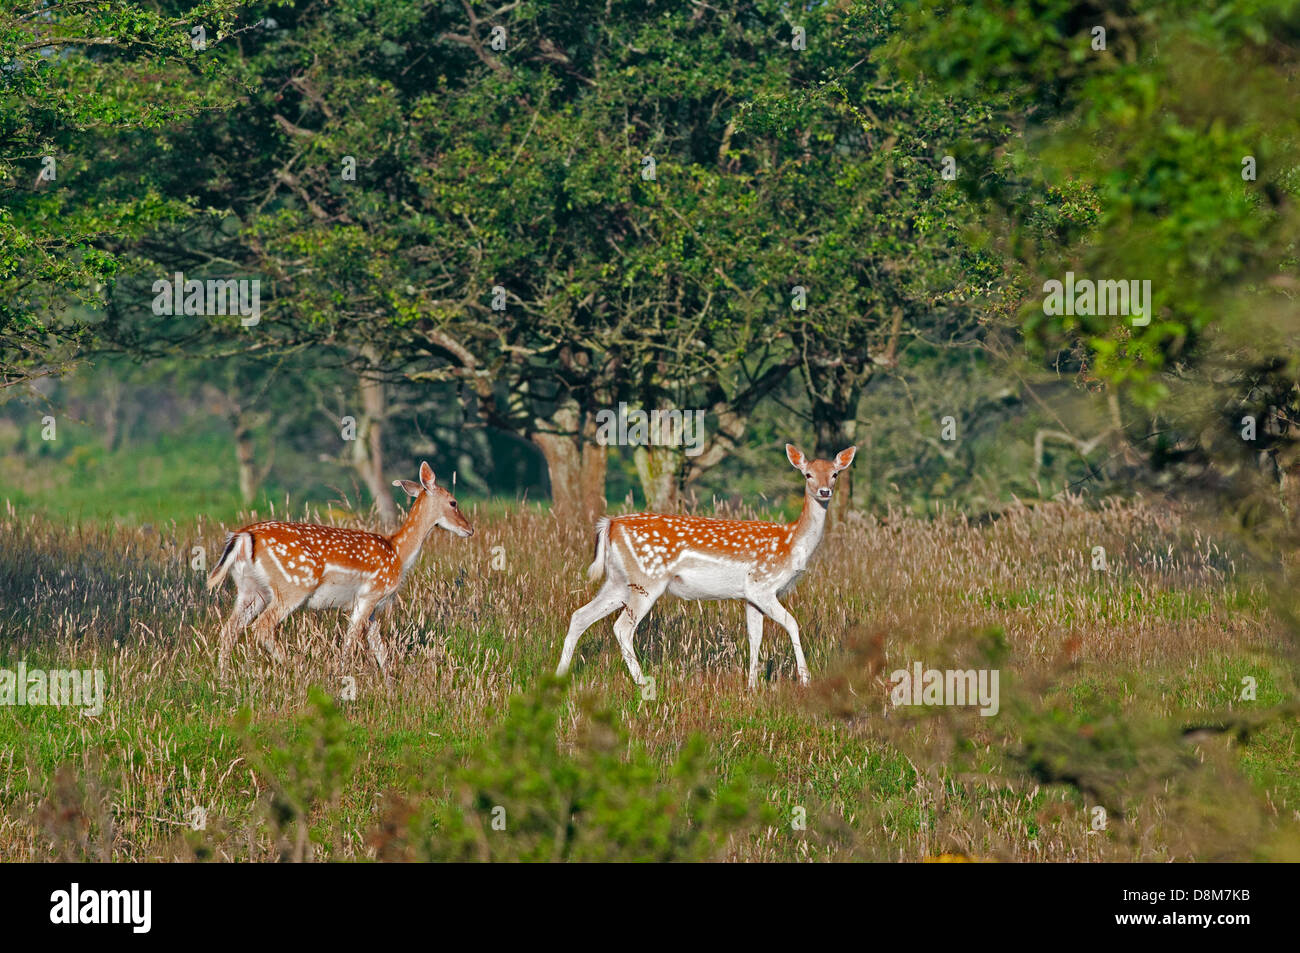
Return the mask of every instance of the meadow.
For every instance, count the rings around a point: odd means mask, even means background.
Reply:
[[[387,686],[369,657],[340,654],[345,621],[339,612],[296,612],[279,630],[285,665],[241,639],[228,680],[216,672],[215,637],[234,592],[206,593],[195,546],[212,566],[227,527],[204,519],[136,526],[58,520],[7,504],[0,516],[0,667],[104,669],[108,686],[104,712],[93,718],[72,707],[0,707],[0,858],[7,860],[711,859],[744,860],[1300,860],[1299,729],[1279,706],[1295,694],[1292,640],[1234,550],[1166,503],[1069,501],[1010,509],[993,519],[852,514],[829,533],[809,573],[785,602],[800,623],[813,681],[798,687],[787,635],[767,622],[760,689],[746,691],[743,611],[739,605],[661,600],[637,633],[637,655],[656,687],[649,699],[630,681],[606,619],[583,636],[569,683],[551,679],[569,614],[589,597],[590,531],[557,523],[544,505],[471,505],[472,539],[435,532],[384,624],[393,679]],[[934,668],[996,668],[1001,674],[1000,712],[984,718],[974,708],[890,706],[888,675],[917,661]],[[289,515],[359,525],[355,516],[337,509]],[[1095,547],[1105,548],[1106,569],[1094,569]]]
[[[0,13],[5,121],[0,129],[0,586],[0,860],[199,861],[1300,861],[1300,593],[1294,583],[1300,507],[1300,361],[1296,361],[1300,4],[1253,0],[1189,12],[1187,4],[999,3],[657,4],[200,3],[8,3]],[[591,597],[592,526],[558,514],[648,508],[790,520],[802,496],[783,444],[825,456],[860,446],[825,543],[786,604],[800,625],[812,682],[798,684],[789,637],[768,622],[758,687],[750,691],[743,607],[660,600],[635,645],[654,691],[632,684],[606,618],[585,634],[569,677],[553,678],[569,616]],[[448,478],[478,531],[467,540],[436,532],[382,624],[391,671],[345,649],[342,612],[297,612],[279,629],[276,654],[243,638],[229,669],[218,671],[216,640],[235,593],[204,588],[229,530],[268,516],[374,529],[422,458]],[[997,704],[897,703],[895,675],[917,670],[997,675]],[[104,708],[16,703],[30,673],[103,672]],[[688,452],[671,433],[600,432],[613,412],[682,412],[699,425]]]

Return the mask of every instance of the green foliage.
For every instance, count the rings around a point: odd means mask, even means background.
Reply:
[[[269,784],[265,807],[271,833],[283,860],[306,860],[309,839],[324,842],[322,832],[308,827],[316,812],[336,807],[353,768],[354,753],[347,737],[346,721],[333,698],[314,685],[308,691],[306,712],[279,732],[281,740],[272,746],[256,740],[251,733],[251,712],[246,708],[241,711],[235,729],[245,737],[250,767]]]
[[[149,235],[164,223],[186,219],[193,210],[188,200],[162,196],[139,156],[124,156],[118,151],[123,138],[157,135],[168,125],[230,104],[233,91],[220,88],[218,61],[210,53],[192,48],[189,28],[202,24],[213,48],[235,29],[240,4],[229,0],[208,0],[191,8],[151,9],[123,0],[49,4],[33,1],[6,4],[0,14],[0,385],[50,371],[43,363],[75,357],[75,347],[88,342],[89,308],[103,307],[106,287],[122,272],[122,261],[112,244]]]
[[[429,860],[474,861],[674,861],[720,859],[726,849],[728,835],[769,820],[770,809],[756,795],[748,775],[736,769],[726,780],[711,773],[709,745],[699,736],[688,739],[666,765],[629,740],[623,721],[627,714],[599,706],[591,699],[578,699],[575,737],[567,743],[560,732],[561,719],[567,724],[564,683],[549,678],[541,688],[513,699],[492,735],[461,763],[449,762],[444,770],[452,798],[420,809],[404,803],[391,808],[389,817],[403,829],[382,841],[388,855]]]
[[[1053,708],[1036,713],[1021,712],[1019,717],[1022,745],[1016,756],[1027,772],[1044,783],[1066,783],[1117,815],[1121,815],[1128,800],[1181,771],[1187,771],[1197,763],[1191,747],[1182,743],[1177,730],[1163,719],[1137,721],[1132,717],[1095,712],[1083,713]]]
[[[770,0],[725,10],[688,4],[530,4],[493,13],[451,5],[381,7],[367,0],[313,6],[263,2],[241,14],[238,48],[216,43],[180,86],[215,99],[200,122],[177,122],[146,136],[141,122],[105,131],[94,144],[104,160],[60,193],[68,206],[86,205],[130,168],[149,170],[143,184],[160,211],[137,229],[91,245],[113,256],[96,339],[138,357],[268,355],[308,348],[320,365],[378,366],[389,379],[453,383],[468,415],[524,437],[543,432],[582,442],[593,411],[617,404],[707,408],[716,421],[715,453],[674,463],[692,483],[739,442],[756,404],[795,370],[801,372],[819,451],[837,450],[850,439],[861,390],[918,340],[950,342],[975,336],[973,302],[996,277],[988,259],[960,243],[968,203],[937,174],[937,148],[987,121],[985,107],[923,95],[915,86],[882,83],[872,54],[897,28],[888,9],[862,16],[831,5],[793,12]],[[230,317],[160,320],[149,310],[151,282],[180,269],[189,277],[260,276],[265,284],[264,322],[240,329]],[[794,286],[808,289],[807,311],[789,306]],[[496,28],[507,31],[504,51],[486,45]],[[488,307],[497,287],[504,289],[506,310]],[[795,25],[805,32],[805,47],[791,48]],[[345,156],[356,160],[355,177],[344,176]]]
[[[1181,1],[1112,4],[1037,0],[1008,9],[1004,3],[911,3],[890,55],[902,78],[933,83],[946,94],[987,96],[1008,130],[986,125],[966,146],[976,172],[963,183],[989,212],[990,243],[1015,260],[1023,305],[1014,321],[1040,358],[1089,386],[1103,384],[1126,402],[1112,412],[1112,420],[1154,465],[1180,481],[1249,496],[1261,452],[1275,472],[1293,471],[1300,459],[1294,422],[1300,370],[1294,352],[1296,239],[1300,238],[1300,175],[1294,157],[1300,131],[1294,75],[1300,31],[1300,5],[1291,0],[1239,0],[1210,7]],[[1149,324],[1107,314],[1046,314],[1043,281],[1063,279],[1068,270],[1091,280],[1149,279],[1152,298]],[[1240,439],[1245,414],[1270,427],[1265,437]],[[1104,50],[1095,31],[1105,28]]]

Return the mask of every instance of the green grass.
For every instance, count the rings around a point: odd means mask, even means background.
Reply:
[[[737,605],[660,602],[637,634],[641,665],[658,680],[659,699],[644,702],[629,681],[605,620],[584,637],[550,743],[494,760],[519,738],[501,736],[508,699],[536,695],[554,665],[568,614],[587,598],[588,533],[559,531],[547,512],[478,502],[468,508],[478,532],[468,541],[435,534],[384,630],[399,659],[388,691],[367,659],[340,657],[340,614],[298,612],[280,630],[290,663],[276,668],[259,648],[242,643],[230,681],[215,673],[213,643],[230,592],[207,593],[188,559],[194,544],[214,555],[227,519],[175,520],[148,528],[18,510],[0,518],[0,666],[104,667],[110,680],[108,709],[97,719],[69,709],[0,707],[0,751],[12,753],[0,787],[0,858],[259,859],[301,855],[300,834],[318,859],[450,855],[461,835],[485,825],[484,804],[548,804],[531,823],[552,823],[556,790],[606,790],[614,801],[575,821],[591,845],[749,860],[909,859],[949,853],[1009,860],[1295,859],[1299,854],[1295,718],[1267,718],[1243,744],[1222,736],[1191,746],[1178,739],[1180,726],[1269,711],[1297,696],[1289,633],[1268,615],[1260,587],[1185,544],[1185,526],[1157,524],[1141,507],[1094,512],[1062,506],[1044,530],[1029,510],[977,528],[955,521],[857,521],[838,527],[788,604],[801,625],[815,683],[804,691],[794,686],[788,639],[769,625],[764,646],[768,679],[757,693],[745,690],[743,613]],[[937,667],[979,667],[992,651],[1003,674],[1002,714],[992,719],[956,709],[891,710],[886,718],[886,674],[915,660]],[[332,742],[307,697],[314,684],[337,696],[345,675],[357,680],[359,699],[340,704]],[[643,805],[681,784],[677,834],[640,838],[657,823]],[[1108,832],[1099,837],[1087,828],[1099,792],[1118,792]],[[1100,580],[1085,560],[1094,540],[1127,557]],[[689,783],[672,772],[694,737],[705,747]],[[1047,774],[1025,755],[1029,743],[1074,767]],[[743,808],[724,823],[704,807],[728,790]],[[296,781],[273,763],[277,751],[316,766]],[[487,843],[493,857],[517,856],[527,831]],[[298,815],[284,810],[295,785],[317,791]],[[209,811],[207,831],[187,831],[187,813],[197,804]],[[328,751],[346,755],[346,771],[320,768]],[[1257,679],[1257,701],[1239,700],[1242,677]],[[623,737],[592,733],[606,716]],[[657,784],[642,785],[637,764],[659,773]],[[507,554],[507,571],[492,569],[496,546]],[[717,835],[703,845],[681,831]]]
[[[128,526],[152,526],[191,522],[199,516],[234,525],[256,513],[260,518],[288,514],[300,518],[309,505],[314,512],[350,512],[363,495],[353,472],[337,461],[323,462],[314,467],[315,481],[288,486],[272,478],[262,487],[255,502],[246,505],[241,502],[229,435],[190,428],[161,435],[146,448],[128,447],[107,453],[87,427],[69,423],[61,425],[59,441],[46,444],[35,435],[25,442],[41,452],[0,456],[0,501],[8,500],[17,509],[68,523],[107,523]],[[511,499],[484,499],[459,491],[459,500],[479,504],[488,515],[500,515],[521,504]],[[405,501],[404,495],[395,490],[393,498]]]

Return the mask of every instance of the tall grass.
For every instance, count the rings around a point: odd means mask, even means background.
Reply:
[[[135,528],[51,522],[9,507],[0,520],[0,667],[104,668],[108,703],[97,719],[65,707],[0,707],[0,858],[217,859],[221,860],[591,856],[595,844],[623,845],[603,857],[916,860],[949,854],[1003,860],[1298,859],[1297,724],[1273,710],[1298,694],[1285,630],[1270,617],[1237,552],[1165,506],[1112,503],[1095,510],[1067,503],[1011,511],[994,521],[852,516],[830,533],[809,573],[786,602],[801,626],[814,684],[798,688],[786,634],[768,624],[760,690],[746,691],[743,611],[739,605],[661,601],[637,632],[637,652],[658,693],[649,701],[629,681],[606,620],[583,636],[570,684],[547,689],[570,612],[588,599],[589,531],[560,524],[541,506],[470,514],[478,532],[466,541],[437,532],[382,625],[394,659],[388,688],[369,658],[340,654],[345,621],[337,612],[297,612],[279,631],[289,661],[281,666],[243,639],[226,682],[215,671],[215,637],[232,592],[206,593],[202,583],[227,527],[204,521]],[[972,710],[890,708],[888,674],[915,661],[930,667],[997,667],[1003,675],[1001,713],[985,719]],[[1236,714],[1259,715],[1251,732],[1182,732]],[[1242,678],[1256,679],[1256,700],[1241,699]],[[1092,569],[1094,547],[1105,547],[1107,571]],[[492,808],[508,803],[504,830],[494,827]]]

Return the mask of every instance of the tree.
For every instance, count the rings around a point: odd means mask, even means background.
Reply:
[[[152,189],[147,168],[133,167],[131,176],[119,175],[122,165],[100,148],[104,134],[150,131],[230,102],[215,89],[216,62],[194,48],[191,30],[202,26],[212,46],[227,42],[238,28],[238,2],[214,0],[189,9],[173,3],[171,11],[147,10],[120,0],[88,0],[78,3],[31,2],[7,5],[0,15],[0,252],[0,387],[57,372],[75,359],[78,347],[89,338],[88,322],[121,264],[103,245],[106,236],[143,236],[162,222],[182,220],[194,211],[186,202],[166,200]]]
[[[1176,2],[1096,6],[1064,0],[1037,0],[1009,11],[999,4],[964,4],[936,17],[939,4],[913,3],[895,53],[907,77],[926,77],[946,92],[996,95],[1009,131],[986,130],[966,143],[967,164],[979,172],[965,183],[993,214],[988,240],[1023,270],[1025,302],[1017,321],[1042,360],[1074,374],[1081,385],[1108,392],[1119,460],[1145,463],[1154,480],[1167,485],[1210,490],[1249,523],[1273,507],[1260,481],[1260,462],[1290,490],[1300,484],[1300,369],[1294,348],[1296,239],[1300,232],[1295,155],[1300,129],[1294,84],[1300,9],[1288,2],[1229,2],[1208,10]],[[1143,313],[1118,314],[1080,296],[1068,309],[1051,303],[1049,281],[1083,280],[1150,282]]]

